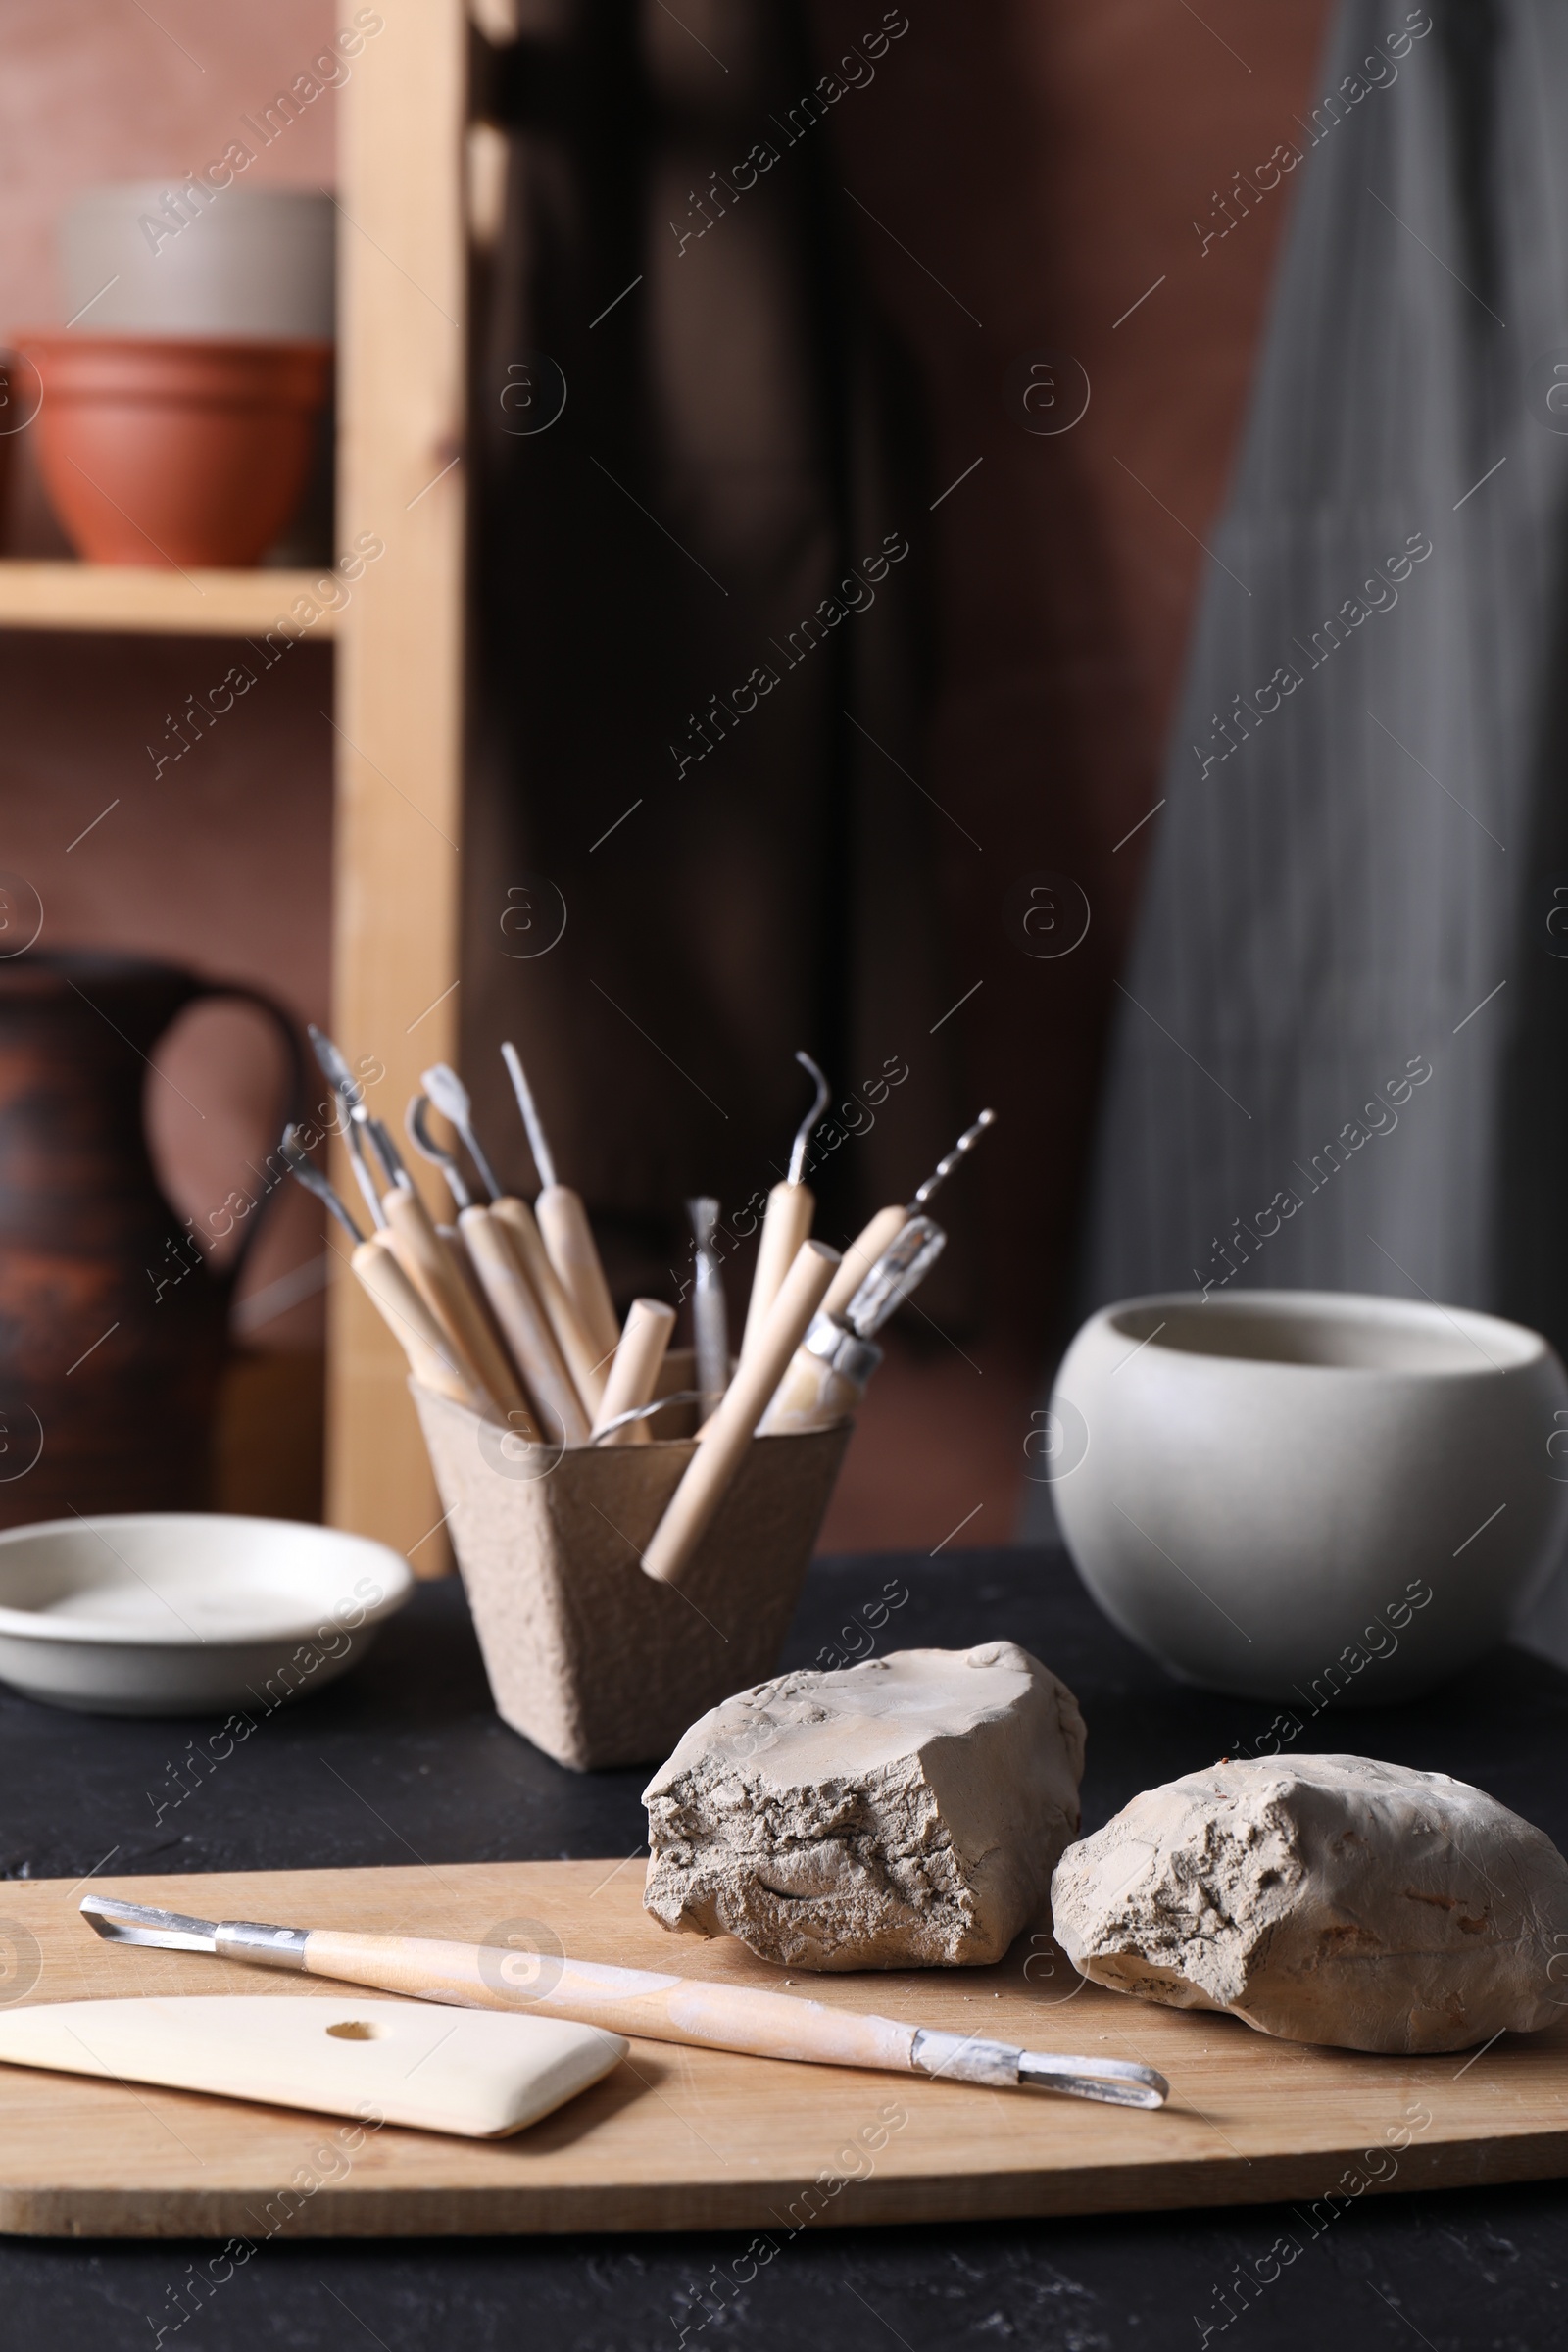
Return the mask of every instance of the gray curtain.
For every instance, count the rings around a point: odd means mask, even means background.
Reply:
[[[1289,173],[1253,197],[1295,207],[1237,480],[1217,533],[1165,775],[1148,890],[1109,1061],[1086,1246],[1084,1305],[1162,1288],[1332,1287],[1433,1298],[1510,1313],[1567,1337],[1568,847],[1561,693],[1568,403],[1568,12],[1559,0],[1434,0],[1428,10],[1346,0],[1324,70],[1320,104],[1298,122]]]

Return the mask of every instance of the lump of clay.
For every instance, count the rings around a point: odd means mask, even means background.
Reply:
[[[1475,1788],[1446,1776],[1343,1755],[1224,1762],[1141,1794],[1097,1834],[1068,1848],[1052,1887],[1054,1934],[1076,1968],[1095,1982],[1166,2006],[1227,2010],[1270,2035],[1373,2052],[1422,2053],[1466,2049],[1505,2030],[1527,2033],[1562,2019],[1567,2001],[1568,1864],[1544,1835]]]
[[[994,1642],[965,1651],[905,1650],[838,1672],[799,1671],[740,1693],[699,1719],[646,1788],[651,1853],[644,1906],[668,1929],[734,1935],[763,1959],[820,1971],[993,1963],[1045,1905],[1053,1867],[1077,1828],[1085,1735],[1078,1704],[1064,1685],[1018,1645]]]

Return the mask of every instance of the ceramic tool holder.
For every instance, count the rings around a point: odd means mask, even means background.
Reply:
[[[675,1588],[647,1576],[639,1561],[694,1451],[692,1407],[671,1407],[653,1425],[663,1435],[633,1446],[529,1447],[466,1407],[411,1383],[498,1711],[507,1723],[565,1766],[581,1770],[659,1762],[698,1715],[773,1672],[851,1432],[850,1425],[752,1441],[746,1458]],[[672,1395],[693,1385],[693,1358],[684,1349],[665,1358],[659,1393]]]

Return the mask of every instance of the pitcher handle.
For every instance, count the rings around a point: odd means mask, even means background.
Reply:
[[[199,979],[180,1010],[200,1003],[228,1000],[248,1004],[266,1015],[285,1044],[288,1067],[286,1119],[277,1122],[276,1132],[280,1134],[285,1123],[302,1122],[309,1115],[312,1067],[298,1024],[288,1010],[264,992],[240,981]],[[232,1257],[220,1268],[209,1266],[213,1279],[230,1287],[236,1282],[282,1179],[278,1170],[277,1180],[268,1184],[246,1218],[242,1237]]]

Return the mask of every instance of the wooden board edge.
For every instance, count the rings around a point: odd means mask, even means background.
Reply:
[[[0,2186],[0,2235],[56,2238],[192,2238],[241,2242],[257,2249],[273,2239],[672,2233],[722,2230],[763,2235],[780,2245],[810,2230],[1050,2219],[1282,2203],[1309,2208],[1301,2220],[1314,2236],[1364,2196],[1482,2187],[1568,2177],[1568,2135],[1541,2132],[1494,2140],[1459,2139],[1403,2150],[1390,2175],[1372,2180],[1359,2172],[1360,2147],[1247,2160],[1241,2157],[1053,2173],[1012,2171],[984,2174],[799,2179],[738,2183],[623,2183],[544,2188],[493,2186],[429,2190],[322,2185],[317,2189],[121,2190]],[[288,2194],[294,2210],[270,2225],[268,2215]]]

